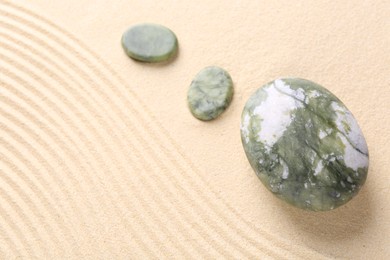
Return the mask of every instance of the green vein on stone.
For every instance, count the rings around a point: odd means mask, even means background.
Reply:
[[[278,197],[300,208],[317,211],[333,209],[344,204],[355,196],[365,181],[368,169],[368,153],[367,146],[360,128],[350,112],[339,99],[326,89],[315,83],[302,79],[278,79],[257,90],[249,99],[242,114],[241,135],[245,152],[252,167],[264,185]]]

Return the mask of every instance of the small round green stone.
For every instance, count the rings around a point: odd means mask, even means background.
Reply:
[[[136,60],[146,62],[160,62],[165,61],[171,58],[176,54],[178,47],[178,43],[177,38],[171,30],[163,26],[155,24],[138,24],[128,29],[122,36],[122,45],[128,56]]]
[[[218,117],[229,105],[232,99],[234,90],[233,89],[233,82],[228,72],[221,68],[215,66],[211,66],[203,69],[196,75],[189,88],[187,99],[191,113],[197,118],[201,120],[208,121]]]

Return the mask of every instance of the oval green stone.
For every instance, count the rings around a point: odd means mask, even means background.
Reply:
[[[146,62],[159,62],[168,60],[176,54],[178,47],[178,43],[177,38],[173,32],[169,29],[163,26],[155,24],[139,24],[130,28],[123,34],[122,39],[122,45],[124,49],[128,56],[136,60]]]
[[[260,88],[249,98],[242,113],[241,136],[245,152],[252,167],[263,184],[276,196],[299,208],[316,211],[323,211],[336,208],[346,203],[356,195],[366,180],[369,162],[367,145],[360,128],[352,114],[338,98],[320,85],[304,79],[288,78],[273,81]]]
[[[198,119],[206,121],[211,120],[219,116],[229,105],[232,99],[234,90],[233,89],[233,82],[228,72],[221,68],[215,66],[211,66],[203,69],[196,75],[190,86],[187,98],[189,107],[192,114]]]

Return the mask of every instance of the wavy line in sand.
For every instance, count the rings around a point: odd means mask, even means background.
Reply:
[[[46,134],[42,136],[44,137],[48,137],[46,136],[52,137],[53,135],[49,133],[50,134]],[[63,114],[59,114],[58,118],[61,118],[66,117]],[[43,96],[42,95],[41,99],[46,100],[51,100],[47,98]],[[97,158],[99,159],[98,161],[96,157],[95,160],[97,162],[102,161],[102,158]],[[57,138],[54,139],[54,143],[58,142],[58,135]],[[78,181],[76,180],[72,183],[75,185],[77,185]],[[45,144],[48,145],[49,143],[53,143],[53,141],[49,141]],[[7,75],[12,75],[11,73],[11,72],[8,71]],[[74,129],[74,127],[69,127],[66,129]],[[27,82],[23,82],[23,85],[27,85]],[[114,205],[115,205],[115,202],[114,201],[110,202]],[[35,123],[33,122],[34,123],[26,124],[24,125],[30,125]],[[29,88],[29,91],[31,91],[31,85]],[[49,108],[52,108],[49,103]],[[93,177],[90,177],[91,180],[93,180]],[[30,120],[28,119],[24,120],[26,121]],[[32,152],[32,154],[35,154],[35,152]],[[59,186],[63,186],[61,183]],[[12,76],[16,77],[16,75],[14,75]],[[21,80],[19,77],[19,81]],[[91,129],[95,129],[97,128],[93,128]],[[66,150],[66,146],[64,146],[65,148]],[[53,167],[52,170],[54,171]],[[20,66],[19,69],[21,68]],[[57,109],[52,109],[55,110]],[[68,196],[70,195],[65,195]],[[35,92],[34,94],[36,94]],[[76,125],[75,123],[74,125]],[[72,159],[74,159],[73,157]],[[140,222],[142,222],[141,220]]]
[[[192,164],[191,169],[193,167],[193,164],[188,160],[186,161],[186,163],[190,163],[190,166]],[[182,163],[183,164],[183,162],[181,161],[180,162],[176,162],[178,164]],[[168,149],[165,151],[165,153],[169,152]],[[179,146],[175,145],[176,148]],[[180,154],[183,156],[183,153]],[[186,168],[183,168],[183,169],[186,169]],[[263,232],[260,232],[260,233],[263,233]],[[255,241],[252,241],[252,243]],[[175,158],[172,158],[175,159]],[[242,217],[241,217],[242,220]],[[261,234],[264,235],[264,234]],[[245,236],[242,236],[245,237]],[[237,213],[237,214],[239,214]],[[149,115],[150,116],[150,115]],[[153,117],[152,118],[153,118]],[[169,138],[169,137],[168,137]],[[172,155],[171,155],[172,156]],[[188,166],[187,166],[188,167]],[[217,202],[216,202],[217,203]],[[226,204],[226,203],[225,203]],[[225,205],[226,206],[226,205]],[[223,215],[222,215],[223,216]],[[222,218],[223,219],[223,218]],[[242,227],[241,228],[242,228]],[[247,234],[246,234],[247,235]],[[256,244],[255,245],[256,245]]]
[[[40,67],[40,64],[32,64],[35,65],[39,65]],[[45,96],[43,99],[47,99]],[[11,28],[14,30],[15,30],[15,28]],[[31,45],[30,48],[28,49],[31,49]],[[13,50],[14,52],[16,51],[14,50]],[[20,65],[19,64],[19,66],[20,66]]]
[[[26,85],[26,82],[24,82],[24,85]],[[46,99],[46,97],[43,97],[43,99]],[[16,50],[13,50],[14,53]],[[33,64],[36,65],[38,64]],[[31,47],[31,46],[30,45],[30,47]],[[20,68],[19,67],[19,69],[20,69]]]
[[[13,29],[14,29],[14,28],[13,27]]]
[[[39,64],[35,63],[32,65],[36,66],[40,66],[43,64]],[[42,97],[42,99],[48,99],[46,97]],[[31,50],[31,45],[29,49],[30,51],[33,50],[32,48]],[[15,52],[16,52],[16,50],[12,50]],[[11,28],[14,29],[16,28]],[[23,57],[26,58],[28,57]]]

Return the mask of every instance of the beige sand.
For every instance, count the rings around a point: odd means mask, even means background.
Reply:
[[[14,0],[9,2],[0,0],[0,172],[0,258],[93,259],[163,258],[300,259],[342,258],[351,259],[390,259],[390,5],[388,0],[367,1],[363,0],[330,1],[326,0],[229,1],[217,0],[186,1],[118,0]],[[347,205],[331,212],[311,213],[292,208],[272,196],[260,183],[245,158],[239,135],[240,114],[247,99],[262,84],[281,76],[293,76],[307,78],[325,86],[342,99],[355,116],[365,134],[370,151],[370,170],[366,185],[358,196]],[[218,65],[228,70],[233,77],[236,93],[231,107],[216,121],[204,123],[193,118],[186,106],[186,93],[193,76],[202,68],[209,65]],[[121,34],[129,25],[146,21],[164,24],[176,32],[180,42],[180,54],[174,62],[164,65],[147,65],[134,62],[125,56],[120,45]]]

